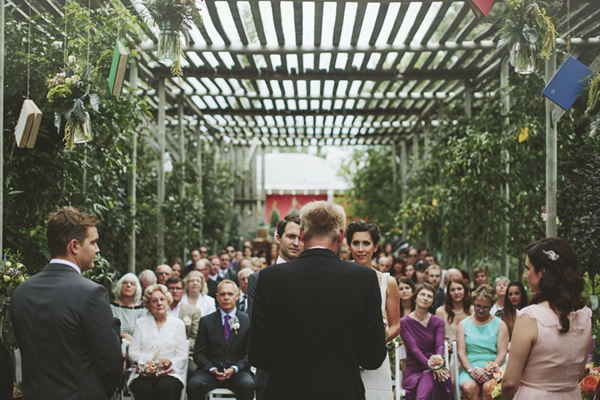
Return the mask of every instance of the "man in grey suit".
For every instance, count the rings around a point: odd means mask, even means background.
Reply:
[[[15,290],[11,307],[11,318],[18,343],[22,353],[24,399],[105,400],[112,396],[121,378],[124,366],[118,332],[114,322],[105,288],[81,276],[81,272],[93,268],[96,255],[99,251],[97,225],[97,217],[69,207],[64,207],[51,215],[47,223],[47,239],[52,259],[43,271],[28,279]]]
[[[279,222],[274,238],[279,247],[279,255],[275,264],[282,264],[296,259],[300,253],[304,250],[304,244],[300,239],[300,216],[289,214],[284,219]],[[269,372],[261,369],[257,369],[255,377],[256,400],[265,400],[266,388],[269,378]],[[251,317],[252,305],[260,272],[259,270],[248,277],[248,313]]]

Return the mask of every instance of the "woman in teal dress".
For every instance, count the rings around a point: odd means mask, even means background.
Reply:
[[[488,285],[482,285],[473,292],[472,297],[474,308],[474,314],[459,323],[457,335],[458,356],[464,370],[459,374],[459,383],[463,393],[463,397],[467,400],[477,400],[481,394],[484,400],[490,399],[488,389],[492,376],[484,372],[483,368],[489,360],[500,366],[504,364],[508,348],[509,336],[506,324],[500,319],[490,314],[490,310],[496,299],[495,291]]]

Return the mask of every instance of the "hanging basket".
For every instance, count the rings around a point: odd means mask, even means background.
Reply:
[[[529,45],[521,46],[521,44],[517,42],[514,46],[514,51],[511,55],[513,58],[510,63],[514,66],[515,72],[521,75],[527,75],[533,73],[535,70],[535,60],[536,56],[535,51],[535,45]]]
[[[161,61],[168,60],[175,62],[179,60],[181,42],[179,28],[175,22],[170,20],[161,21],[157,56]]]

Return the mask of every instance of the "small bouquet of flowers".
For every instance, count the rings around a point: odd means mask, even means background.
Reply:
[[[579,386],[581,390],[582,394],[584,400],[589,400],[593,399],[595,394],[596,388],[600,379],[600,367],[597,367],[592,363],[586,365],[585,374],[584,378],[579,382]]]
[[[502,400],[502,395],[501,386],[503,375],[505,370],[503,366],[498,368],[496,365],[497,371],[493,375],[493,377],[490,382],[490,386],[488,388],[488,395],[493,399],[498,400]]]
[[[133,367],[133,371],[138,373],[143,376],[148,377],[158,377],[159,370],[158,363],[154,360],[150,360],[143,363],[134,362]]]
[[[89,110],[99,111],[99,97],[91,91],[92,80],[95,70],[89,66],[78,65],[75,57],[71,55],[67,58],[66,68],[62,71],[47,79],[46,84],[49,90],[47,95],[48,105],[55,114],[55,125],[60,132],[63,117],[65,121],[65,131],[63,140],[67,149],[73,149],[75,143],[83,143],[92,139]]]
[[[3,261],[0,261],[0,318],[8,314],[8,308],[10,300],[15,289],[28,278],[27,272],[25,266],[18,260],[19,256],[8,253]]]
[[[430,369],[434,371],[446,368],[445,361],[444,357],[440,355],[434,354],[429,359],[427,364]]]
[[[499,367],[498,366],[495,362],[489,360],[483,368],[483,372],[487,374],[488,376],[492,376],[498,372],[499,371]]]

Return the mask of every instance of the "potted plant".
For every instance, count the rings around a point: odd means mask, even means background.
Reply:
[[[181,45],[181,38],[184,38],[186,45],[189,43],[189,32],[194,25],[198,27],[202,24],[202,20],[200,12],[202,0],[153,0],[145,4],[151,19],[159,29],[158,58],[163,60],[166,59],[173,61],[171,69],[172,74],[178,76],[183,75],[180,63],[181,57],[185,58]]]
[[[557,34],[553,20],[546,12],[546,3],[542,1],[518,0],[508,0],[503,23],[500,30],[500,40],[497,48],[509,47],[509,61],[518,74],[531,74],[535,68],[535,58],[538,57],[544,60],[548,60],[554,47]]]
[[[46,83],[49,90],[47,95],[48,105],[55,114],[55,125],[60,134],[63,117],[65,121],[63,140],[67,149],[73,149],[75,143],[84,143],[92,139],[89,109],[98,112],[99,100],[96,94],[90,93],[93,76],[95,70],[88,66],[78,65],[75,56],[69,56],[66,62],[66,68],[62,71],[47,79]]]

